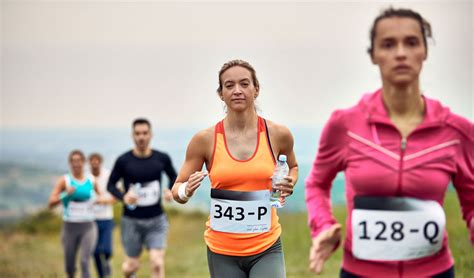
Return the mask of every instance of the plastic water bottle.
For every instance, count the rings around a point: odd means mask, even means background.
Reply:
[[[280,201],[281,193],[280,191],[276,189],[276,184],[280,183],[289,172],[289,167],[287,163],[287,159],[286,155],[279,155],[276,167],[275,168],[272,178],[272,192],[270,198],[270,200],[271,206],[279,208],[283,207],[283,206]]]
[[[132,185],[131,190],[133,190],[137,196],[139,195],[139,191],[141,187],[141,183],[134,183],[136,184]],[[127,208],[130,210],[132,210],[136,209],[137,206],[136,203],[134,204],[127,204]]]

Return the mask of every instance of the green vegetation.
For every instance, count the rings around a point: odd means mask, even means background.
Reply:
[[[42,212],[16,225],[0,231],[0,277],[63,277],[63,260],[60,242],[60,218],[51,212]],[[203,235],[204,226],[207,216],[199,213],[185,213],[168,209],[168,213],[171,224],[166,259],[166,269],[167,277],[208,277],[206,250]],[[304,213],[282,214],[280,218],[283,228],[282,240],[286,261],[288,277],[315,277],[308,270],[308,258],[310,243],[309,231],[305,212]],[[447,196],[445,205],[451,249],[456,262],[456,277],[472,277],[474,273],[474,254],[466,227],[460,216],[460,209],[455,194],[450,192]],[[120,242],[119,231],[116,227],[114,237],[114,245],[113,270],[117,278],[124,256]],[[339,249],[326,264],[324,274],[320,277],[338,277],[342,253]],[[139,277],[148,277],[148,258],[145,251],[145,256],[142,256],[142,267],[139,273]],[[333,211],[342,224],[345,217],[345,208],[338,207]],[[116,210],[116,215],[120,215],[118,204]]]

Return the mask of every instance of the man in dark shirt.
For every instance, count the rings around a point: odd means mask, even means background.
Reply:
[[[119,157],[116,161],[107,185],[108,191],[118,199],[123,201],[124,207],[121,225],[121,240],[127,255],[122,267],[125,277],[134,277],[139,267],[139,258],[143,245],[149,250],[150,261],[152,277],[164,277],[164,259],[168,222],[161,204],[161,173],[165,172],[169,180],[168,188],[163,188],[163,194],[166,201],[172,201],[172,194],[170,190],[176,179],[176,172],[168,155],[159,151],[151,149],[149,145],[152,136],[151,125],[148,120],[139,118],[133,122],[133,136],[135,147]],[[123,178],[124,193],[117,189],[116,183]]]

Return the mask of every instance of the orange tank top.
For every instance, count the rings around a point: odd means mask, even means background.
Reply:
[[[268,139],[264,118],[258,117],[258,127],[257,146],[252,156],[246,160],[238,160],[233,157],[227,147],[223,121],[216,124],[215,129],[215,142],[211,168],[209,174],[212,189],[219,189],[244,192],[271,190],[272,183],[271,178],[275,165],[275,160]],[[211,229],[210,220],[206,221],[206,229],[204,235],[207,246],[215,253],[233,256],[249,256],[261,253],[267,249],[276,242],[281,233],[281,228],[275,207],[271,207],[271,223],[268,232],[246,233],[232,233],[216,231]]]

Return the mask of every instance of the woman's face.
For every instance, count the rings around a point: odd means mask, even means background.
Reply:
[[[247,69],[243,67],[239,66],[235,66],[226,70],[221,76],[222,91],[219,93],[220,99],[224,101],[228,108],[229,109],[235,111],[243,111],[250,108],[254,110],[254,99],[258,96],[259,92],[259,88],[256,88],[252,81],[252,77],[251,72]]]
[[[70,162],[71,171],[74,173],[78,174],[82,173],[83,169],[84,163],[85,162],[82,156],[78,154],[74,154],[70,159],[69,164]]]
[[[373,63],[379,66],[382,78],[384,82],[398,86],[406,86],[418,80],[422,67],[423,62],[427,56],[427,52],[423,40],[422,32],[419,24],[415,19],[403,17],[392,17],[380,20],[377,25],[374,41],[374,47],[372,57]]]

